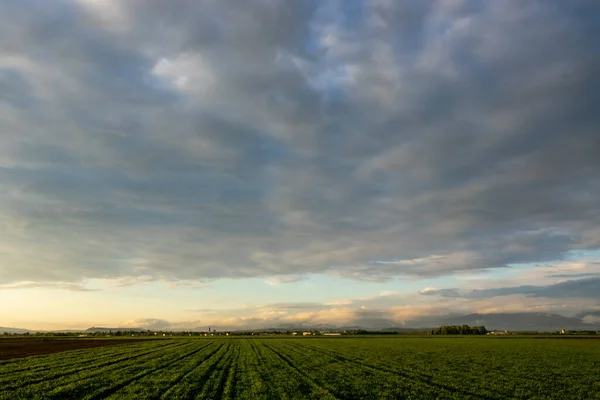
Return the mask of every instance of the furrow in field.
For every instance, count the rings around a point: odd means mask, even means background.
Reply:
[[[226,371],[222,380],[220,381],[219,386],[217,393],[222,393],[222,398],[227,399],[235,399],[236,380],[236,376],[239,366],[241,347],[239,340],[233,339],[236,342],[233,342],[234,348],[232,351],[232,360],[229,367]]]
[[[189,357],[166,369],[155,371],[136,380],[125,386],[112,394],[109,398],[131,398],[156,399],[160,398],[162,394],[170,388],[178,384],[181,380],[198,366],[208,360],[219,350],[222,345],[211,341],[201,346],[193,357]]]
[[[30,363],[33,361],[54,360],[58,358],[62,360],[73,359],[77,357],[77,353],[81,352],[98,353],[115,348],[121,349],[125,346],[130,347],[135,347],[135,344],[122,344],[114,346],[105,346],[86,348],[82,348],[63,351],[55,353],[33,354],[26,357],[17,357],[0,361],[0,375],[12,372],[14,367]],[[138,345],[142,343],[137,343]]]
[[[200,395],[196,396],[197,399],[216,399],[222,397],[224,386],[235,358],[235,349],[238,345],[231,340],[228,344],[227,355],[217,364],[205,385]]]
[[[380,371],[375,371],[365,368],[361,365],[350,364],[342,360],[326,355],[314,353],[307,348],[300,350],[288,347],[280,341],[273,344],[282,348],[282,352],[294,354],[293,358],[312,379],[333,389],[338,397],[349,399],[358,399],[367,397],[390,398],[400,398],[411,397],[418,393],[418,398],[431,397],[433,388],[423,388],[395,375],[388,374],[382,375]]]
[[[482,395],[443,384],[432,382],[430,376],[413,372],[409,372],[370,362],[360,359],[351,358],[345,354],[328,349],[312,346],[304,343],[300,344],[294,343],[284,347],[306,357],[310,357],[305,350],[316,352],[320,355],[328,357],[344,363],[352,364],[364,369],[371,369],[383,373],[395,375],[407,380],[416,382],[420,385],[429,386],[440,390],[454,394],[466,395],[480,399],[488,399],[491,397]],[[289,347],[296,346],[295,349]]]
[[[280,371],[279,370],[277,363],[270,363],[257,347],[254,339],[246,340],[246,344],[250,347],[252,356],[257,361],[249,366],[252,368],[253,381],[248,385],[251,387],[255,397],[268,398],[278,398],[280,399],[287,398],[287,394],[276,381],[277,373],[272,373]],[[275,370],[270,373],[264,369],[267,366]]]
[[[258,351],[257,347],[253,341],[252,339],[248,340],[247,341],[247,342],[255,354],[259,362],[259,365],[266,365],[264,357],[262,353]]]
[[[9,364],[4,364],[0,365],[0,380],[9,375],[20,374],[25,372],[37,375],[38,372],[52,368],[61,368],[70,367],[75,365],[80,366],[91,364],[109,357],[113,358],[125,355],[134,355],[136,351],[142,352],[148,349],[152,344],[152,348],[157,348],[155,343],[147,342],[135,344],[126,344],[114,346],[110,346],[88,349],[81,349],[46,355],[26,357],[14,360]],[[163,346],[172,345],[173,342],[160,344]]]
[[[162,346],[158,349],[154,349],[131,356],[127,356],[115,359],[107,355],[110,360],[104,361],[104,357],[101,362],[90,365],[79,366],[69,369],[56,369],[50,366],[42,373],[41,371],[33,375],[34,379],[27,379],[31,374],[25,376],[21,375],[14,377],[11,376],[6,379],[0,380],[0,383],[5,390],[15,389],[27,385],[32,385],[41,383],[50,380],[55,380],[64,377],[70,377],[78,373],[92,369],[96,371],[100,369],[104,370],[113,367],[118,364],[135,360],[142,357],[149,357],[149,356],[183,346],[186,343],[172,343],[166,346]]]
[[[129,378],[117,382],[117,383],[107,387],[105,386],[93,394],[87,395],[86,394],[85,399],[92,400],[96,400],[106,398],[132,383],[137,381],[144,377],[155,374],[160,371],[164,370],[169,367],[176,364],[197,354],[207,346],[212,344],[211,342],[205,346],[195,349],[158,366],[153,369],[143,371]]]
[[[198,366],[184,377],[175,385],[170,388],[161,395],[160,399],[194,399],[202,390],[206,382],[210,380],[214,372],[223,359],[227,357],[229,344],[225,342],[210,358]]]
[[[278,351],[269,343],[269,345],[263,343],[263,345],[277,356],[281,360],[286,364],[288,368],[295,372],[296,376],[297,375],[306,381],[312,386],[318,389],[317,392],[318,394],[314,394],[316,398],[317,395],[321,398],[338,399],[336,398],[344,399],[345,397],[332,393],[336,388],[329,388],[319,383],[314,379],[306,372],[301,368],[294,363],[291,358]]]
[[[189,352],[192,346],[186,345],[167,349],[168,351],[150,355],[133,361],[127,360],[111,366],[92,371],[85,371],[54,381],[46,382],[24,388],[25,391],[36,393],[44,393],[46,399],[63,399],[67,398],[82,399],[89,394],[93,394],[98,390],[102,388],[108,387],[120,381],[124,378],[130,377],[145,371],[152,370],[169,362],[176,357]]]
[[[103,367],[93,369],[85,368],[74,373],[67,373],[53,374],[57,377],[48,376],[36,383],[22,382],[3,393],[5,397],[0,397],[0,399],[27,398],[37,398],[43,394],[43,398],[48,399],[82,398],[85,394],[91,392],[91,388],[108,384],[112,380],[138,372],[172,357],[172,351],[178,354],[186,350],[187,346],[172,346],[157,352],[153,352],[142,357],[134,357],[130,359],[115,362]],[[78,392],[79,396],[68,396],[63,393]]]
[[[357,364],[363,366],[398,375],[411,379],[428,378],[429,376],[424,374],[416,373],[412,371],[407,371],[403,369],[399,369],[382,363],[375,363],[371,361],[367,361],[363,359],[352,357],[345,353],[306,344],[295,344],[288,344],[295,347],[294,351],[306,355],[306,350],[317,352],[322,355],[326,355],[339,361]]]
[[[258,382],[254,383],[253,388],[260,389],[257,396],[246,397],[252,399],[256,398],[271,399],[292,399],[292,400],[317,398],[321,393],[312,385],[301,376],[297,374],[289,374],[289,366],[275,354],[267,348],[263,341],[251,339],[247,341],[255,355],[258,362],[254,369],[259,373]]]
[[[172,382],[169,386],[162,388],[158,396],[153,397],[157,399],[162,398],[168,398],[168,394],[176,387],[179,385],[196,371],[196,369],[202,365],[206,365],[221,349],[225,345],[221,342],[216,348],[216,349],[209,354],[204,358],[198,362],[194,363],[193,367],[185,371],[185,373],[179,375],[177,379]]]
[[[268,399],[267,394],[268,386],[264,383],[259,371],[262,364],[255,350],[248,339],[242,339],[240,342],[240,356],[236,372],[235,381],[236,383],[234,397],[241,400],[250,399]],[[280,396],[272,396],[269,398],[283,398]]]

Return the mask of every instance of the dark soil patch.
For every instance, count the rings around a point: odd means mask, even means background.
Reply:
[[[71,338],[67,339],[45,338],[0,338],[0,360],[4,360],[46,354],[82,349],[116,345],[125,344],[132,344],[141,341],[141,339],[79,339]]]

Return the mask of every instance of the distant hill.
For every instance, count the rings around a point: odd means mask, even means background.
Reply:
[[[248,328],[217,326],[211,326],[210,328],[219,332],[228,331],[238,331],[253,332],[318,330],[323,331],[349,331],[362,329],[373,331],[410,333],[415,332],[424,332],[443,325],[455,325],[484,326],[489,330],[497,329],[501,330],[551,332],[563,329],[572,330],[600,330],[600,311],[585,311],[574,317],[568,317],[552,313],[475,313],[464,315],[452,315],[436,317],[428,316],[406,321],[404,324],[399,324],[395,321],[378,318],[362,318],[351,322],[346,325],[299,323],[289,324],[277,324],[273,326],[262,328]],[[48,331],[19,328],[0,327],[0,333],[5,332],[18,334],[40,332],[68,332],[107,333],[111,331],[147,331],[149,328],[135,327],[91,327],[85,330],[60,330]],[[182,328],[178,327],[171,330],[178,331],[196,331],[205,332],[209,327]]]
[[[478,326],[482,325],[489,329],[503,329],[519,331],[558,331],[562,329],[580,330],[597,329],[597,326],[584,323],[581,318],[573,317],[567,317],[551,313],[503,313],[481,314],[476,313],[467,315],[447,318],[442,321],[441,325],[463,325]]]
[[[0,333],[4,332],[11,333],[15,333],[22,334],[22,333],[35,332],[27,329],[17,328],[4,327],[0,327]]]
[[[421,328],[411,328],[397,327],[394,327],[390,328],[386,328],[379,330],[382,332],[388,332],[409,333],[418,333],[427,332],[431,331],[432,328],[423,327]]]
[[[454,325],[485,326],[488,330],[498,329],[516,331],[532,331],[547,332],[558,331],[562,329],[575,330],[595,330],[600,329],[600,322],[596,324],[584,323],[599,317],[593,311],[573,317],[568,317],[551,313],[492,313],[484,314],[476,313],[464,315],[457,315],[442,317],[426,317],[408,321],[404,326],[398,326],[392,321],[358,321],[354,324],[342,326],[320,324],[282,325],[270,329],[295,331],[302,330],[332,330],[336,331],[366,329],[364,330],[410,333],[430,331],[434,327],[445,325]],[[588,317],[585,322],[582,317]],[[264,331],[266,329],[255,329]]]
[[[113,331],[113,332],[118,331],[145,331],[148,329],[142,328],[135,328],[127,327],[129,328],[119,327],[114,328],[100,327],[91,327],[87,329],[86,328],[85,332],[90,333],[107,333]]]

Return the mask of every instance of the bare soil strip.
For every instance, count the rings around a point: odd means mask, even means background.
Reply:
[[[5,360],[47,354],[62,352],[81,349],[136,343],[144,339],[64,339],[42,338],[0,338],[0,360]]]

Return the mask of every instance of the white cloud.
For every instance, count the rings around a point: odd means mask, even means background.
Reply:
[[[103,24],[104,27],[109,26],[111,30],[116,30],[122,32],[130,28],[131,19],[122,5],[122,0],[75,0],[75,3],[79,4],[88,12],[90,17]]]
[[[600,316],[596,315],[588,315],[582,318],[583,322],[587,323],[588,324],[600,324]]]
[[[297,276],[290,275],[286,276],[275,276],[268,279],[265,282],[270,285],[277,285],[289,283],[294,283],[302,280],[306,277],[301,276]]]
[[[179,55],[173,59],[162,58],[156,63],[152,69],[152,73],[158,77],[169,81],[177,90],[193,92],[195,96],[203,96],[210,95],[215,89],[215,82],[213,74],[210,67],[200,54],[185,53]]]
[[[216,2],[138,2],[81,0],[75,4],[27,6],[16,1],[5,7],[0,18],[0,85],[5,101],[0,107],[0,225],[0,277],[3,282],[80,282],[85,279],[106,279],[126,283],[142,276],[159,277],[175,285],[229,278],[261,278],[274,285],[318,273],[371,283],[408,278],[465,274],[522,263],[558,260],[569,250],[600,247],[598,231],[598,116],[588,106],[600,85],[594,75],[597,50],[592,27],[567,1],[553,7],[539,0],[530,3],[485,1],[474,8],[471,2],[370,2],[360,15],[353,15],[342,2],[240,2],[232,6]],[[565,265],[522,276],[548,285],[568,278],[551,277],[551,269],[564,275],[584,269]]]

